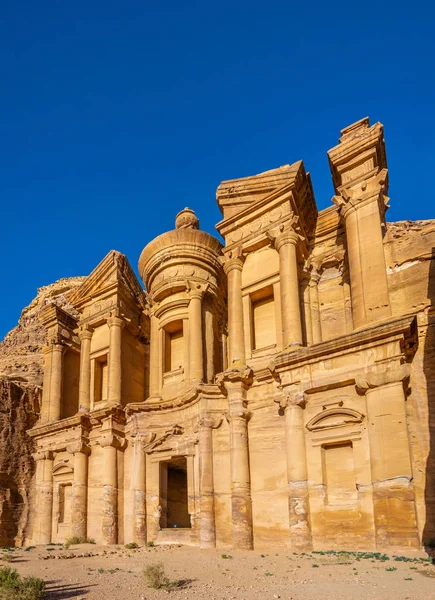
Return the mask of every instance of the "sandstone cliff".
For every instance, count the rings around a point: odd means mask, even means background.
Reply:
[[[11,380],[18,381],[24,381],[30,385],[42,385],[43,369],[43,360],[42,349],[44,342],[44,329],[39,322],[39,315],[42,308],[48,304],[56,304],[69,312],[73,311],[68,304],[68,293],[80,285],[84,278],[79,277],[61,279],[50,285],[39,288],[35,298],[22,312],[17,326],[8,333],[0,344],[0,377],[6,377]]]
[[[53,284],[40,288],[35,299],[23,310],[17,326],[10,332],[0,344],[0,547],[22,543],[27,522],[29,499],[32,490],[33,462],[31,457],[32,443],[26,432],[38,419],[42,387],[44,330],[39,321],[40,310],[48,303],[54,303],[69,311],[68,293],[79,285],[84,278],[76,277],[57,281]]]

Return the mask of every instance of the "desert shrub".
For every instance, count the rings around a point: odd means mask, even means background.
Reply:
[[[231,559],[232,557],[231,555],[227,554],[222,554],[221,557],[223,559]]]
[[[73,536],[69,538],[64,542],[64,548],[67,549],[72,545],[84,544],[88,543],[89,544],[95,544],[94,540],[85,536]]]
[[[0,567],[0,589],[4,587],[10,587],[14,584],[19,580],[19,575],[16,569],[8,567]]]
[[[13,554],[9,553],[4,553],[3,555],[2,553],[1,560],[4,562],[12,562],[14,558]]]
[[[152,541],[148,541],[150,542],[147,542],[147,547],[154,547],[154,543]]]
[[[3,567],[5,568],[0,568],[0,597],[5,600],[40,600],[43,598],[45,589],[45,583],[42,579],[35,577],[29,577],[21,578],[17,571],[14,569]]]
[[[166,576],[163,563],[154,563],[156,564],[147,565],[143,570],[143,575],[148,586],[154,589],[169,589],[172,585],[168,577]]]
[[[138,544],[134,542],[130,542],[130,543],[125,544],[125,548],[128,549],[135,549],[139,548]]]

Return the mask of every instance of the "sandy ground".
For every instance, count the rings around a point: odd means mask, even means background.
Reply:
[[[26,551],[19,549],[12,551],[13,559],[7,566],[13,566],[23,575],[37,575],[47,582],[47,600],[79,599],[96,600],[159,600],[169,596],[174,600],[181,600],[193,598],[212,600],[258,600],[269,599],[306,600],[377,599],[393,600],[435,599],[435,568],[424,553],[399,554],[396,561],[395,555],[307,553],[298,555],[291,552],[251,551],[209,551],[186,547],[166,546],[128,550],[122,547],[109,548],[93,545],[72,546],[68,551],[53,545],[39,547]],[[166,574],[175,584],[173,591],[155,590],[148,587],[142,575],[143,566],[163,562]]]

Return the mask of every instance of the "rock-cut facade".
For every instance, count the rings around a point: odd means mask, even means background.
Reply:
[[[201,230],[197,216],[187,207],[176,216],[176,228],[155,238],[144,249],[139,260],[140,284],[125,256],[113,251],[69,293],[66,305],[46,304],[40,318],[46,334],[41,415],[28,433],[34,445],[35,476],[27,532],[27,543],[61,542],[72,536],[89,537],[102,544],[180,543],[207,548],[288,548],[299,550],[339,548],[418,548],[435,536],[435,512],[433,438],[435,393],[434,290],[433,282],[435,229],[433,221],[386,224],[389,184],[383,126],[366,118],[342,130],[338,145],[328,152],[335,194],[330,207],[318,212],[310,176],[301,161],[253,176],[221,182],[216,198],[223,217],[216,227],[224,242]]]

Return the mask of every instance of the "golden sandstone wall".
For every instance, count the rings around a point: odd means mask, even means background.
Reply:
[[[417,548],[435,537],[435,416],[434,263],[435,221],[386,223],[388,173],[382,124],[362,120],[342,130],[339,144],[328,153],[335,191],[332,206],[318,213],[310,178],[301,161],[251,177],[221,182],[216,197],[224,219],[216,226],[225,244],[199,229],[198,219],[189,208],[178,213],[175,228],[147,244],[138,262],[145,293],[124,256],[113,250],[68,297],[68,305],[47,305],[39,316],[46,333],[43,392],[39,422],[29,431],[35,468],[26,539],[34,543],[60,542],[71,535],[88,536],[102,543],[180,543],[223,548]]]

